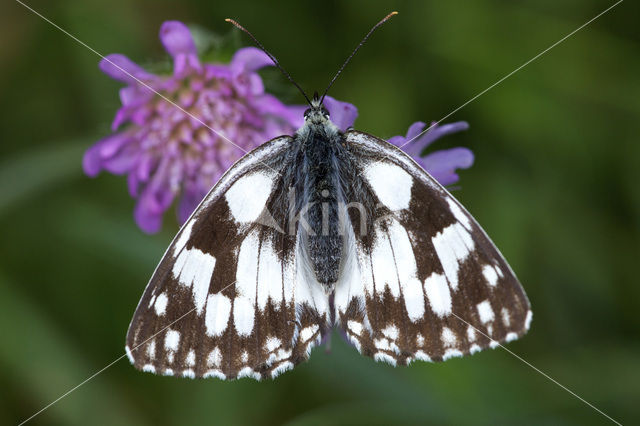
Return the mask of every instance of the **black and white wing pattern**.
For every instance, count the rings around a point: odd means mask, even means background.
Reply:
[[[347,177],[353,190],[346,198],[350,200],[377,200],[363,203],[365,212],[349,209],[352,228],[348,228],[350,253],[346,253],[348,268],[335,290],[335,318],[349,339],[362,354],[396,365],[405,365],[414,360],[439,361],[477,351],[516,339],[527,331],[532,317],[528,300],[523,289],[508,264],[486,234],[469,213],[434,179],[401,150],[378,138],[362,132],[350,131],[344,134],[345,145],[360,167]]]
[[[135,368],[160,374],[188,377],[217,377],[222,379],[274,377],[308,358],[311,349],[328,330],[328,299],[318,285],[308,285],[298,264],[296,233],[283,233],[284,225],[267,212],[286,212],[285,197],[281,172],[289,160],[292,137],[284,136],[266,143],[244,157],[229,170],[203,201],[172,242],[153,275],[137,308],[128,331],[126,351]]]

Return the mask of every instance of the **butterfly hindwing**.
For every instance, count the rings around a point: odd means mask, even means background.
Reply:
[[[437,361],[469,353],[515,339],[527,331],[531,316],[527,297],[508,264],[478,224],[450,194],[403,152],[382,140],[362,132],[348,131],[335,142],[279,137],[261,146],[235,164],[211,191],[173,241],[151,279],[135,313],[127,337],[127,354],[136,368],[167,375],[231,379],[241,377],[273,377],[308,358],[311,349],[337,324],[360,352],[379,361],[403,365],[416,359]],[[318,218],[305,212],[324,213],[325,201],[315,202],[309,194],[333,187],[343,207],[335,207],[333,219],[341,223],[326,227],[338,233],[327,246],[292,217],[324,230],[325,216]],[[318,175],[317,161],[336,166],[333,182]],[[308,147],[335,147],[334,151],[309,161]],[[323,263],[326,256],[339,258],[336,282],[332,283],[331,263]]]
[[[371,212],[372,220],[352,215],[352,237],[355,242],[351,253],[353,272],[336,287],[336,318],[349,340],[364,354],[392,364],[407,364],[416,359],[437,361],[478,351],[521,336],[528,329],[531,318],[530,306],[524,291],[508,264],[476,221],[449,193],[402,151],[382,140],[362,132],[350,131],[345,134],[345,143],[359,160],[360,169],[356,172],[363,177],[355,198],[376,200],[376,208]],[[364,219],[371,230],[362,233],[360,226]]]
[[[216,377],[224,379],[273,377],[306,359],[327,328],[327,306],[323,297],[301,277],[295,237],[281,231],[282,225],[268,213],[287,208],[278,204],[284,199],[279,193],[281,171],[287,162],[291,138],[285,136],[273,140],[261,146],[235,164],[212,190],[185,224],[168,249],[153,275],[136,310],[127,335],[127,354],[136,368],[161,374],[191,377]]]

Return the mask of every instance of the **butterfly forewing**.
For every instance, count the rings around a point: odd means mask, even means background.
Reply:
[[[336,289],[336,317],[350,341],[364,354],[392,364],[407,364],[415,359],[437,361],[474,352],[519,337],[528,329],[531,318],[529,302],[515,275],[498,250],[473,218],[446,190],[404,153],[383,140],[362,132],[350,131],[345,134],[346,145],[359,160],[359,174],[365,178],[359,187],[360,197],[375,200],[376,207],[372,214],[374,221],[352,214],[353,258],[351,276],[339,283]],[[365,219],[370,228],[362,233],[361,223]]]
[[[278,191],[282,186],[281,171],[288,159],[291,137],[281,137],[268,142],[241,159],[219,182],[196,210],[173,241],[153,275],[136,310],[127,335],[127,354],[136,368],[160,374],[190,377],[215,377],[226,379],[241,377],[273,377],[307,358],[311,349],[318,341],[327,328],[327,305],[300,276],[296,238],[280,231],[285,224],[275,219],[269,212],[286,210],[286,206],[278,205],[285,199]]]
[[[479,225],[451,195],[408,156],[382,139],[357,131],[342,133],[321,117],[302,128],[294,137],[275,138],[246,156],[230,169],[196,210],[170,246],[154,274],[135,313],[127,338],[127,354],[138,369],[169,375],[231,379],[241,377],[274,377],[309,357],[310,350],[338,324],[360,352],[379,361],[403,365],[417,359],[437,361],[474,352],[518,337],[527,331],[531,318],[528,299],[511,269]]]

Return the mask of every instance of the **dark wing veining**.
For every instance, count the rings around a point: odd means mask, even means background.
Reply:
[[[286,211],[287,206],[281,205],[287,197],[280,193],[283,171],[294,160],[289,155],[292,138],[285,136],[270,141],[248,154],[232,167],[212,190],[179,232],[156,269],[138,305],[127,335],[127,355],[136,368],[160,374],[190,377],[217,377],[222,379],[274,377],[308,358],[310,351],[327,329],[328,298],[306,280],[299,266],[296,238],[282,231],[286,225],[268,212]]]
[[[348,195],[350,200],[365,200],[370,217],[364,219],[356,212],[350,211],[353,247],[347,261],[352,266],[335,289],[335,317],[351,342],[365,355],[394,364],[407,364],[415,359],[437,361],[470,353],[516,339],[528,330],[531,319],[530,305],[522,287],[504,258],[472,216],[435,180],[402,151],[383,140],[362,132],[350,131],[345,134],[345,144],[360,166],[351,178],[357,182],[352,193]],[[363,234],[360,227],[364,220],[368,229]]]

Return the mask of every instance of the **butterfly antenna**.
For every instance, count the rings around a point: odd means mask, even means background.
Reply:
[[[393,16],[398,14],[398,12],[394,11],[390,13],[375,25],[371,29],[353,51],[340,68],[331,81],[327,87],[321,99],[321,103],[322,103],[329,90],[332,86],[338,77],[352,58],[356,53],[363,45],[375,30],[380,26],[387,21]]]
[[[232,19],[228,18],[224,20],[230,23],[247,34],[262,51],[273,61],[276,66],[287,78],[302,94],[309,105],[312,106],[312,104],[310,100],[306,94],[302,89],[293,79],[289,73],[283,68],[272,54],[266,50],[264,46],[245,28],[236,21]]]

